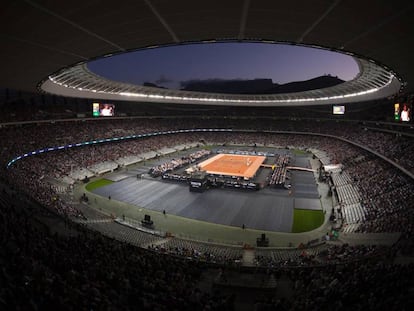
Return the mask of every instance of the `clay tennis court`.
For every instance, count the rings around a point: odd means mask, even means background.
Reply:
[[[198,165],[201,170],[205,171],[210,174],[223,175],[235,176],[239,177],[252,178],[255,174],[266,158],[265,156],[239,155],[229,154],[219,154],[202,162]]]

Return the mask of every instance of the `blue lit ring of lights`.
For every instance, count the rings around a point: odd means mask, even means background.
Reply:
[[[9,169],[14,163],[18,161],[26,158],[30,156],[38,155],[49,152],[69,149],[71,148],[82,147],[92,145],[96,145],[104,143],[109,143],[113,142],[129,140],[145,138],[155,136],[165,135],[172,134],[189,133],[198,132],[232,132],[232,129],[183,129],[177,130],[164,131],[148,133],[132,135],[110,138],[99,139],[83,142],[65,145],[44,148],[33,151],[28,152],[18,156],[12,159],[7,163],[6,168]]]
[[[132,135],[111,138],[97,139],[90,141],[45,148],[25,153],[12,159],[7,163],[6,168],[10,169],[15,162],[25,159],[28,157],[50,152],[91,145],[96,145],[104,143],[109,143],[113,142],[131,140],[164,135],[185,133],[208,132],[236,132],[251,133],[253,130],[241,130],[210,128],[204,128],[200,129],[185,129],[165,131],[147,133]],[[265,131],[263,132],[282,134],[309,135],[329,137],[343,141],[365,150],[375,155],[394,166],[411,178],[414,179],[414,174],[393,161],[367,147],[344,138],[328,134],[292,131]]]

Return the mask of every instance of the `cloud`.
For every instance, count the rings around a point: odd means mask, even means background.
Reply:
[[[173,83],[175,81],[167,77],[163,74],[162,73],[158,79],[154,81],[157,85]]]

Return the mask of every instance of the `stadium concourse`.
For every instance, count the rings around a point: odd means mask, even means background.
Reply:
[[[1,151],[2,171],[1,213],[3,252],[1,282],[8,285],[1,290],[0,303],[4,310],[11,307],[41,309],[52,306],[68,308],[185,310],[202,309],[218,310],[255,308],[259,310],[274,308],[293,310],[347,309],[351,307],[362,309],[393,307],[406,310],[412,306],[414,185],[412,175],[414,171],[412,129],[394,124],[302,119],[298,120],[263,118],[184,118],[128,118],[97,120],[56,120],[52,122],[31,122],[24,124],[3,124],[0,130],[4,143]],[[125,215],[111,197],[97,197],[84,187],[85,178],[94,181],[107,171],[130,173],[131,164],[148,170],[152,158],[167,160],[170,150],[187,147],[200,148],[212,144],[239,148],[258,146],[308,150],[314,153],[312,161],[327,168],[320,182],[328,188],[322,199],[330,199],[334,208],[326,210],[324,226],[310,233],[290,234],[283,242],[285,247],[255,247],[254,243],[222,244],[223,240],[235,240],[228,231],[206,231],[204,237],[211,235],[210,241],[160,232],[156,227],[163,217],[173,219],[172,215],[146,210],[140,211],[154,216],[155,228],[144,228],[140,222]],[[255,239],[262,232],[239,228],[234,236]],[[82,142],[95,142],[76,147],[65,147],[39,153],[31,152],[56,145],[61,146],[75,145]],[[111,142],[102,140],[147,133],[159,133],[133,139],[117,139]],[[228,129],[221,132],[197,131],[171,132],[184,129]],[[282,233],[265,232],[271,243]],[[177,227],[193,226],[177,218]],[[25,154],[22,158],[10,163],[12,159]],[[105,214],[111,208],[112,214]]]

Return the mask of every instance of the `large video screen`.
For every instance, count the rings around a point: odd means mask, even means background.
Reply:
[[[404,122],[409,122],[411,121],[411,117],[412,105],[408,103],[404,103],[400,104],[401,103],[395,103],[394,106],[394,120]]]
[[[114,116],[115,114],[115,106],[114,104],[106,103],[93,103],[92,106],[92,113],[94,117],[104,116],[105,117],[110,116]]]
[[[333,114],[336,115],[344,115],[345,113],[345,106],[343,105],[334,105],[333,108]]]

